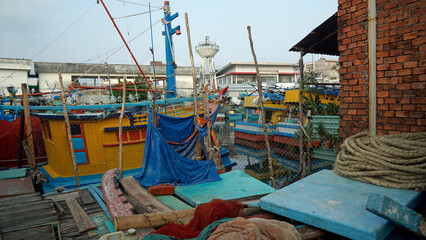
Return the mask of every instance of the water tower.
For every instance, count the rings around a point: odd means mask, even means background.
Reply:
[[[214,57],[217,53],[219,50],[219,46],[216,45],[216,43],[209,41],[209,36],[205,36],[205,42],[199,43],[195,48],[196,52],[202,57],[201,64],[201,70],[200,74],[201,80],[203,85],[209,84],[209,86],[215,90],[217,89],[216,76],[215,72]]]

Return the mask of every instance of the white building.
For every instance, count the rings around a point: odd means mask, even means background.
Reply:
[[[320,58],[319,60],[305,64],[305,71],[312,71],[317,74],[316,79],[321,83],[339,83],[339,75],[338,71],[340,66],[339,65],[339,61],[330,59]]]
[[[9,94],[6,89],[7,86],[15,86],[18,90],[17,94],[22,94],[21,88],[21,84],[24,83],[30,84],[28,82],[29,74],[31,70],[31,60],[25,59],[1,58],[0,59],[0,95],[6,96],[10,95]]]
[[[250,84],[256,85],[256,70],[254,62],[230,62],[216,73],[218,85],[221,88],[229,85],[229,89],[228,91],[230,96],[238,96],[242,92],[255,90]],[[263,86],[272,85],[276,85],[283,88],[290,88],[294,87],[300,74],[298,64],[296,63],[274,63],[262,62],[258,63],[260,78]]]
[[[111,84],[116,84],[125,77],[132,82],[137,75],[142,75],[136,65],[114,64],[95,64],[73,63],[34,62],[34,67],[35,77],[28,77],[31,70],[31,60],[23,59],[18,59],[0,58],[0,94],[2,94],[1,89],[4,88],[3,95],[8,95],[6,88],[9,85],[15,86],[18,90],[18,95],[21,94],[21,83],[27,83],[29,87],[34,86],[42,92],[49,92],[53,90],[60,90],[58,71],[60,69],[64,85],[67,86],[73,81],[81,85],[94,86],[103,86],[108,85],[108,75],[110,76]],[[193,82],[192,75],[192,71],[191,67],[179,67],[175,69],[177,93],[186,96],[193,94],[192,87]],[[166,79],[166,66],[160,62],[155,62],[156,79]],[[153,64],[152,61],[150,65],[140,66],[148,80],[154,79]],[[163,81],[158,81],[158,87],[162,88]],[[195,69],[199,72],[199,67]]]

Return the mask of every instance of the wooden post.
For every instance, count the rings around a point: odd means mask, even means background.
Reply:
[[[187,33],[188,43],[190,58],[192,71],[193,83],[193,87],[194,105],[194,112],[195,116],[194,123],[196,126],[196,118],[198,115],[198,104],[197,97],[196,78],[194,64],[193,54],[192,50],[192,46],[191,41],[189,24],[188,15],[189,14],[185,13],[185,17]]]
[[[27,138],[30,156],[27,156],[30,166],[31,170],[36,168],[36,164],[34,146],[33,140],[32,129],[30,114],[29,104],[27,88],[27,84],[26,83],[22,83],[21,87],[22,87],[23,100],[24,108],[24,113],[26,126]]]
[[[299,119],[302,127],[303,125],[303,120],[304,116],[303,111],[303,106],[304,86],[304,71],[303,58],[304,54],[302,50],[300,53],[299,66],[300,71],[299,92]],[[306,164],[304,160],[304,134],[302,133],[300,134],[299,143],[300,154],[299,161],[299,168],[298,175],[300,176],[304,176],[306,171]]]
[[[262,83],[261,83],[258,65],[256,55],[254,49],[251,33],[251,27],[247,26],[248,33],[249,37],[250,45],[255,65],[256,71],[256,77],[258,88],[259,101],[261,106],[261,116],[264,133],[265,140],[267,151],[268,158],[268,162],[270,173],[270,177],[272,184],[274,188],[276,187],[274,175],[273,164],[273,160],[271,154],[270,146],[268,136],[267,127],[265,117],[265,111],[263,101]]]
[[[126,80],[127,80],[126,76],[124,76],[123,93],[123,98],[121,110],[119,120],[119,178],[122,179],[123,163],[123,149],[122,130],[123,120],[125,108],[126,96]]]
[[[118,216],[114,217],[114,224],[117,231],[126,230],[132,228],[138,229],[143,228],[159,227],[171,222],[174,222],[180,219],[194,216],[195,208],[190,208],[192,209],[177,210],[169,212],[164,212],[150,213],[140,214],[128,216]]]
[[[80,183],[79,178],[74,149],[72,139],[72,133],[71,131],[69,119],[66,104],[66,98],[63,83],[61,74],[60,70],[58,70],[59,84],[60,82],[61,91],[61,95],[63,108],[64,114],[64,118],[67,131],[67,135],[69,144],[71,158],[74,170],[75,179],[77,187],[80,187]]]

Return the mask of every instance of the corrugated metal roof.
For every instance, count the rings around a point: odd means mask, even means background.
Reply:
[[[312,53],[321,54],[334,55],[338,56],[339,54],[338,48],[337,31],[337,12],[329,18],[316,28],[312,31],[304,38],[290,49],[290,51],[294,51],[298,52],[302,51],[305,53]]]

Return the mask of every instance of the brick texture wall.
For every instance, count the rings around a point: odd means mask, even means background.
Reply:
[[[377,0],[377,133],[381,135],[426,131],[426,11],[426,0]],[[340,81],[341,85],[340,94],[341,100],[340,129],[340,135],[343,139],[361,131],[368,131],[368,88],[367,4],[367,0],[338,0],[338,35],[340,55]]]

